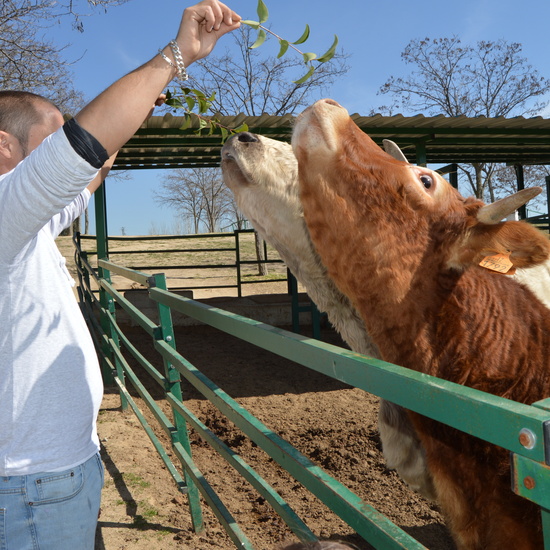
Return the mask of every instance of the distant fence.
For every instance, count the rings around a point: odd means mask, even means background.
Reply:
[[[262,245],[263,251],[263,258],[254,257],[255,253],[248,246],[248,253],[244,255],[242,239],[243,235],[253,235],[254,231],[249,229],[223,233],[219,233],[188,235],[169,235],[126,237],[110,236],[106,239],[108,256],[126,257],[125,266],[135,270],[152,270],[166,272],[172,270],[231,270],[234,274],[235,284],[188,285],[183,287],[192,290],[226,288],[236,288],[238,297],[242,296],[243,285],[261,285],[265,283],[281,282],[288,281],[288,272],[284,273],[278,277],[250,277],[250,269],[246,278],[244,269],[248,267],[263,265],[283,264],[277,253],[270,250],[264,241]],[[134,243],[138,244],[152,241],[162,243],[174,241],[191,243],[187,247],[150,249],[138,248],[133,249],[109,247],[109,243]],[[133,257],[162,255],[169,253],[174,261],[167,263],[152,262],[146,263],[136,262]],[[81,251],[88,259],[92,256],[97,255],[97,250],[84,250],[83,244],[86,240],[95,242],[97,236],[77,234],[77,240]],[[209,247],[191,246],[193,242],[206,241],[213,245]],[[220,263],[211,262],[210,257],[216,254],[224,260]],[[185,263],[178,264],[177,257],[184,254],[187,256]]]
[[[179,296],[167,290],[165,274],[152,275],[117,265],[106,259],[99,259],[97,270],[91,267],[75,240],[80,283],[79,294],[82,308],[89,324],[107,382],[118,385],[123,409],[130,407],[138,418],[180,491],[188,495],[191,519],[197,532],[204,529],[199,494],[204,498],[237,548],[250,550],[254,547],[223,502],[223,488],[217,493],[193,461],[188,432],[190,427],[238,472],[271,506],[296,536],[304,542],[314,542],[317,538],[283,498],[241,457],[214,434],[188,409],[182,399],[180,380],[182,376],[262,450],[375,548],[385,550],[410,549],[421,550],[424,546],[328,474],[262,423],[191,364],[177,349],[172,322],[172,312],[183,313],[224,332],[340,381],[361,389],[509,450],[514,471],[512,491],[540,505],[545,536],[545,549],[550,550],[550,398],[528,406],[517,403],[307,338]],[[125,277],[147,288],[149,296],[157,305],[159,322],[152,321],[128,301],[111,283],[111,274]],[[163,366],[160,370],[139,353],[117,321],[115,303],[124,310],[151,340]],[[133,357],[161,387],[173,413],[173,421],[161,410],[129,364],[128,356]],[[154,430],[127,389],[131,385],[142,398],[157,423]],[[178,460],[174,464],[156,433],[156,428],[163,431],[170,437],[171,449]],[[99,298],[89,285],[93,279],[99,288]],[[529,477],[534,483],[523,483]]]
[[[542,231],[550,232],[550,219],[548,214],[542,214],[544,215],[533,216],[525,219],[526,221],[532,224]]]

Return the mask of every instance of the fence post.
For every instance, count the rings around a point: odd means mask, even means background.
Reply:
[[[95,200],[96,236],[97,260],[101,259],[108,260],[108,238],[106,208],[106,192],[105,190],[106,182],[94,193]],[[101,328],[108,339],[112,340],[113,344],[120,350],[120,343],[119,338],[111,325],[110,316],[115,316],[115,306],[113,298],[100,286],[99,291],[100,302],[101,306],[100,319]],[[117,372],[117,376],[123,385],[125,380],[124,371],[116,354],[112,351],[108,342],[102,339],[101,344],[103,353],[106,357],[110,357],[114,364]],[[112,385],[114,382],[111,371],[107,363],[103,361],[102,369],[104,381],[106,385]],[[98,277],[111,284],[110,271],[98,266]],[[122,410],[126,410],[128,406],[127,398],[120,391],[121,406]]]
[[[241,271],[240,247],[239,230],[234,230],[235,240],[236,262],[237,276],[237,280],[238,298],[242,297]]]
[[[291,296],[291,307],[293,332],[300,334],[300,312],[305,311],[309,311],[311,315],[312,333],[313,338],[319,340],[321,339],[320,325],[321,317],[321,313],[314,302],[310,299],[310,306],[300,306],[299,302],[298,281],[287,267],[287,276],[288,292]]]
[[[76,246],[75,253],[75,263],[78,267],[78,274],[79,282],[78,291],[80,300],[86,303],[90,311],[93,310],[93,303],[90,294],[83,289],[91,289],[90,280],[90,274],[84,265],[89,263],[89,259],[88,252],[82,250],[82,244],[81,233],[77,232],[74,238]]]
[[[74,258],[75,264],[77,267],[77,275],[79,284],[77,288],[82,301],[84,299],[83,294],[81,290],[82,284],[82,278],[85,282],[89,287],[89,276],[87,272],[84,268],[83,261],[88,262],[88,256],[87,252],[82,251],[81,232],[76,232],[73,236],[73,246],[75,247]]]
[[[189,504],[192,522],[195,532],[199,533],[205,530],[200,503],[200,498],[198,489],[186,470],[184,472],[188,493]],[[170,307],[157,302],[160,333],[157,338],[162,339],[171,347],[176,350],[175,338]],[[177,431],[171,434],[173,444],[177,442],[181,443],[188,454],[192,455],[186,419],[172,406],[173,421]],[[165,392],[173,395],[178,401],[182,401],[181,380],[179,372],[165,357],[163,360],[166,379]],[[154,287],[167,291],[165,274],[161,273],[152,275],[149,280],[149,288]]]
[[[288,292],[291,296],[291,305],[292,327],[293,332],[300,333],[300,322],[299,315],[300,313],[299,302],[297,280],[293,275],[287,267],[287,276]]]

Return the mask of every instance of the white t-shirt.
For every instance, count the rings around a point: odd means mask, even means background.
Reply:
[[[61,471],[82,463],[98,451],[99,445],[96,430],[96,420],[103,392],[103,386],[97,358],[89,332],[71,288],[73,283],[55,243],[58,233],[83,212],[91,195],[85,189],[98,171],[76,154],[61,129],[46,140],[12,171],[0,178],[0,476],[26,475],[32,473]]]

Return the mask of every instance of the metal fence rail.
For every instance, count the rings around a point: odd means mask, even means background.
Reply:
[[[540,230],[550,232],[550,218],[548,214],[541,214],[543,215],[534,216],[527,218],[526,221],[527,221],[535,226]]]
[[[243,259],[241,235],[254,233],[253,229],[242,229],[231,232],[222,233],[183,235],[161,235],[157,236],[121,237],[111,236],[105,239],[103,255],[114,256],[146,254],[150,255],[172,253],[183,253],[190,254],[197,258],[194,263],[188,262],[183,265],[172,263],[167,265],[133,264],[128,268],[136,271],[140,271],[145,269],[158,271],[175,270],[197,270],[226,269],[235,271],[235,283],[227,285],[215,284],[189,287],[190,290],[225,288],[237,288],[237,295],[241,298],[243,285],[248,285],[288,281],[291,276],[288,272],[285,276],[275,278],[247,280],[243,274],[243,267],[262,264],[266,265],[283,263],[281,259],[277,257],[270,259],[267,244],[263,241],[263,259]],[[136,243],[152,241],[191,241],[196,240],[211,240],[215,242],[227,242],[227,245],[220,245],[208,248],[193,247],[185,248],[171,248],[149,249],[145,250],[140,248],[116,250],[109,247],[109,243]],[[222,252],[227,253],[228,260],[224,263],[215,264],[202,262],[200,254]],[[77,234],[78,248],[82,249],[83,241],[96,241],[96,235],[89,235]],[[87,257],[98,255],[98,251],[93,249],[85,252]]]
[[[195,318],[213,327],[314,370],[510,450],[516,474],[513,490],[540,505],[545,531],[545,549],[550,550],[550,447],[550,400],[524,405],[351,352],[185,298],[167,291],[163,274],[152,276],[99,259],[97,275],[85,260],[79,258],[81,297],[106,374],[113,377],[120,390],[123,407],[129,405],[136,414],[181,491],[188,494],[191,514],[196,531],[202,530],[202,517],[198,495],[200,493],[213,511],[237,548],[254,548],[223,503],[223,494],[217,495],[193,461],[187,430],[189,425],[265,498],[300,540],[307,542],[317,540],[315,536],[282,498],[237,454],[217,438],[183,403],[179,381],[181,375],[269,456],[373,546],[384,550],[425,548],[421,544],[316,465],[257,419],[196,368],[177,351],[171,321],[171,311],[176,311]],[[150,336],[164,364],[164,372],[159,371],[137,352],[116,321],[115,302]],[[148,286],[150,298],[158,304],[160,324],[154,323],[116,291],[109,280],[111,272]],[[173,411],[174,421],[170,421],[158,407],[126,360],[126,353],[131,354],[164,390],[166,399]],[[127,389],[130,383],[139,394],[162,430],[170,437],[172,449],[180,462],[177,466],[172,464],[164,448]],[[100,300],[94,298],[89,285],[90,277],[95,278],[100,288]],[[527,475],[536,480],[535,487],[528,487],[522,481]]]

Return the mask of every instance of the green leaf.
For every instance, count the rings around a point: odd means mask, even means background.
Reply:
[[[188,129],[191,125],[192,120],[190,115],[186,115],[184,118],[184,122],[180,128],[178,129],[183,130],[184,130]]]
[[[176,108],[181,108],[184,106],[183,105],[180,99],[176,97],[172,97],[166,99],[165,103],[169,106]]]
[[[249,128],[247,124],[245,122],[238,127],[233,129],[233,132],[237,133],[241,132],[245,132],[249,130]]]
[[[338,36],[336,35],[333,43],[327,52],[317,59],[320,63],[323,63],[328,61],[333,58],[334,54],[335,56],[336,47],[338,43]]]
[[[260,29],[258,36],[256,40],[252,46],[249,48],[252,49],[256,48],[262,45],[266,38],[266,34],[264,30]]]
[[[205,93],[200,90],[194,89],[192,89],[191,92],[194,93],[197,98],[202,99],[206,99],[206,97]]]
[[[240,23],[243,24],[247,25],[255,29],[258,29],[260,25],[260,22],[249,20],[241,20]]]
[[[310,29],[308,24],[306,24],[306,27],[304,32],[300,38],[296,41],[291,43],[296,44],[300,44],[305,42],[308,38],[310,33]]]
[[[286,40],[282,39],[278,42],[280,42],[280,50],[277,56],[277,58],[279,58],[283,56],[286,52],[289,46],[289,42]]]
[[[186,98],[185,96],[185,100],[187,104],[189,111],[191,111],[194,109],[196,102],[192,97],[187,96]]]
[[[315,67],[311,65],[309,70],[303,77],[296,81],[292,81],[296,84],[301,84],[303,83],[312,76],[315,70]]]
[[[225,143],[229,135],[229,131],[224,127],[220,127],[220,129],[222,137],[222,143]]]
[[[208,110],[209,106],[208,102],[202,99],[199,99],[199,113],[202,114],[206,112]]]
[[[265,22],[268,18],[269,14],[268,9],[262,0],[258,0],[257,12],[259,19],[260,24]]]
[[[303,53],[304,62],[307,63],[312,60],[315,59],[316,59],[317,55],[314,53],[310,52],[308,53]]]

